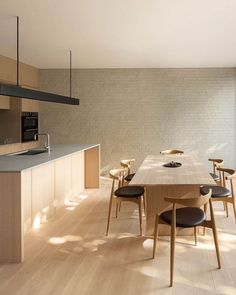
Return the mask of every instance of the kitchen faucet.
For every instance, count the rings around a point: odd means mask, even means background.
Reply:
[[[50,135],[47,133],[36,133],[34,136],[34,140],[37,140],[37,137],[42,136],[46,136],[47,140],[44,147],[47,151],[49,154],[51,149],[50,148]]]

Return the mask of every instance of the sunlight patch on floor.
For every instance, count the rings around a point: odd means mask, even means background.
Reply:
[[[63,237],[53,237],[49,238],[48,242],[49,244],[58,245],[66,243],[66,239]]]
[[[106,243],[107,243],[107,241],[99,239],[96,239],[92,241],[92,244],[96,246],[98,245],[102,245]]]
[[[83,200],[84,200],[89,197],[88,196],[88,195],[78,195],[76,198]]]
[[[136,269],[136,271],[138,271],[144,275],[147,276],[155,278],[158,278],[160,276],[160,272],[157,267],[151,266],[143,266]]]
[[[235,295],[236,293],[236,288],[232,286],[230,286],[222,285],[218,288],[220,292],[219,293],[219,294],[230,295]]]
[[[119,234],[117,237],[117,239],[132,238],[130,237],[136,238],[137,236],[133,234],[127,233],[121,233],[123,234]]]
[[[210,241],[204,242],[198,242],[197,246],[195,246],[199,249],[206,250],[215,250],[215,245],[213,239],[212,239],[211,243]],[[227,252],[228,252],[231,250],[227,247],[222,245],[220,245],[220,251]]]
[[[81,241],[84,239],[80,236],[72,235],[65,235],[63,238],[68,242],[76,242]]]
[[[36,216],[33,222],[33,229],[39,229],[41,225],[41,220],[40,216]]]
[[[66,236],[56,237],[51,237],[48,239],[48,243],[54,245],[65,244],[63,243],[70,242],[78,242],[83,240],[84,239],[80,236],[72,235],[64,235]]]
[[[153,239],[146,239],[143,243],[143,248],[146,250],[151,250],[153,247]]]

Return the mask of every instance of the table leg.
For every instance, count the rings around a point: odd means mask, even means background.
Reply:
[[[164,197],[177,197],[175,198],[184,197],[191,197],[195,196],[196,197],[200,196],[199,185],[169,185],[171,186],[163,185],[157,186],[147,186],[146,189],[146,236],[153,236],[154,230],[155,219],[155,215],[160,213],[163,211],[172,209],[172,205],[164,201]],[[160,225],[159,235],[170,235],[170,226],[164,225]],[[193,235],[193,229],[177,229],[177,235],[189,235],[189,236]]]

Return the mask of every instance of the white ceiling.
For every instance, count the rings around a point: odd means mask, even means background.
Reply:
[[[20,30],[21,36],[21,61],[43,68],[63,68],[68,67],[69,49],[73,49],[73,68],[145,68],[168,67],[236,67],[236,0],[20,0],[0,0],[0,54],[13,57],[15,53],[15,26],[16,20],[14,16],[19,15],[21,24]]]

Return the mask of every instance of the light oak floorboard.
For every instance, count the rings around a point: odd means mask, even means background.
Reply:
[[[168,287],[169,281],[170,237],[161,236],[158,240],[156,260],[152,260],[152,240],[139,236],[139,228],[138,209],[136,204],[123,203],[118,218],[115,218],[115,207],[113,211],[109,237],[105,235],[111,181],[102,179],[101,188],[87,190],[76,198],[74,203],[69,204],[63,208],[45,224],[38,229],[33,229],[25,236],[25,262],[21,264],[0,264],[0,294],[17,295],[42,295],[54,294],[71,295],[75,294],[84,295],[111,295],[156,294],[165,295],[202,294],[206,295],[221,294],[236,294],[236,225],[234,221],[232,211],[230,211],[230,217],[226,219],[222,204],[214,204],[217,225],[219,230],[219,240],[221,252],[222,269],[218,270],[212,234],[210,230],[206,231],[206,237],[201,236],[202,229],[198,237],[198,245],[194,247],[194,237],[176,237],[176,246],[174,284],[173,288]]]

